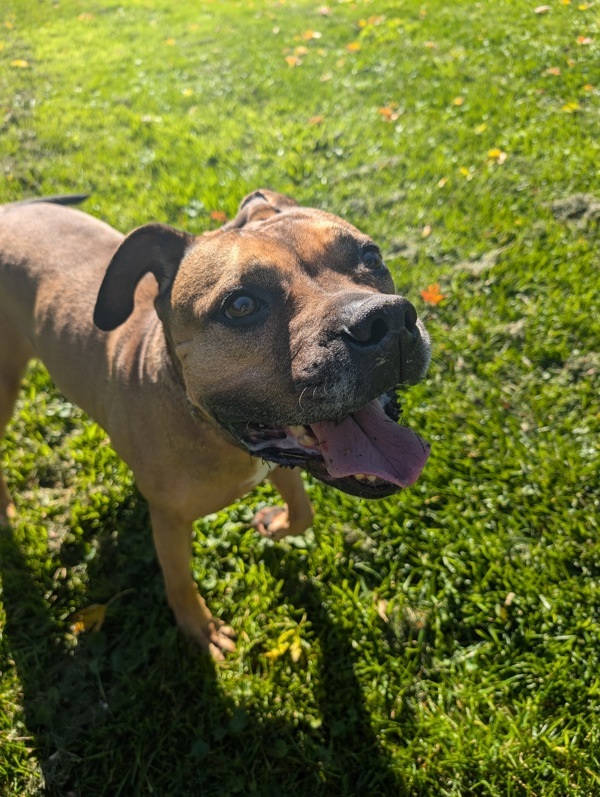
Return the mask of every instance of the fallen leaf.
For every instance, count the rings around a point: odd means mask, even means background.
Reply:
[[[559,76],[561,75],[561,69],[558,67],[550,67],[545,70],[544,74],[546,75]]]
[[[507,154],[498,148],[493,148],[488,151],[487,155],[490,160],[498,164],[501,164],[505,162],[507,158]]]
[[[285,59],[289,67],[296,67],[301,65],[302,61],[299,57],[295,56],[287,56]]]
[[[574,113],[580,110],[580,106],[578,102],[572,101],[565,104],[561,107],[561,110],[566,113]]]
[[[328,16],[331,14],[331,10],[329,6],[321,6],[317,9],[317,13],[322,16]]]
[[[78,634],[82,632],[91,631],[96,632],[100,630],[105,620],[107,604],[93,604],[74,613],[71,618],[72,622],[71,628],[74,634]]]
[[[294,48],[294,55],[298,56],[302,56],[307,55],[309,51],[308,50],[305,46],[301,45]]]
[[[431,41],[428,41],[424,43],[424,46],[429,49],[435,49],[437,48],[437,44],[435,42]]]
[[[476,126],[474,131],[476,135],[482,135],[487,129],[487,124],[485,123],[479,124],[481,125]]]
[[[440,303],[445,297],[440,291],[440,285],[437,283],[429,285],[425,290],[421,291],[421,296],[425,302],[434,306]]]
[[[544,14],[548,13],[551,9],[550,6],[546,5],[542,5],[535,8],[534,11],[536,14]]]
[[[582,46],[586,46],[592,44],[593,41],[591,37],[581,35],[577,37],[577,43]]]
[[[425,238],[429,237],[432,231],[432,227],[429,224],[424,226],[421,233],[421,238]]]
[[[376,611],[379,616],[385,623],[389,623],[389,618],[387,614],[388,601],[384,599],[379,599],[376,604]]]
[[[590,83],[586,84],[582,87],[584,91],[593,91],[595,87],[594,86],[593,84],[588,84]]]
[[[302,35],[302,39],[306,40],[306,41],[314,39],[319,39],[323,36],[320,32],[311,30],[306,30]]]
[[[379,114],[383,117],[385,121],[394,121],[398,119],[399,115],[398,110],[388,106],[384,106],[377,109]]]
[[[12,61],[11,62],[11,66],[19,68],[25,68],[29,67],[29,62],[23,59],[16,59]]]
[[[94,19],[94,15],[91,13],[87,12],[83,12],[76,18],[80,21],[90,21]]]
[[[320,82],[326,82],[332,79],[333,75],[331,72],[327,72],[329,73],[324,73],[320,78]]]
[[[448,178],[446,177],[442,177],[438,182],[438,187],[442,188],[447,184],[448,180]]]
[[[224,212],[219,210],[215,210],[210,213],[210,218],[215,221],[222,223],[225,223],[228,219],[227,214]]]
[[[324,121],[324,116],[320,115],[316,115],[309,119],[308,124],[312,126],[322,124]]]
[[[346,45],[346,49],[350,52],[357,52],[361,50],[361,45],[359,42],[355,41]]]
[[[457,106],[461,106],[463,105],[465,101],[464,97],[460,96],[456,96],[452,101],[452,105]]]

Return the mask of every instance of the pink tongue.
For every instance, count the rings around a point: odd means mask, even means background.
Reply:
[[[423,469],[429,455],[430,445],[410,429],[400,426],[386,415],[380,402],[375,400],[339,423],[325,422],[311,424],[311,428],[319,443],[329,473],[334,479],[359,474],[372,475],[401,487],[407,487],[416,481]]]

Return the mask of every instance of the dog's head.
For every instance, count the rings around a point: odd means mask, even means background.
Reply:
[[[216,231],[197,237],[155,223],[138,228],[125,239],[111,261],[100,290],[93,320],[101,330],[112,330],[124,323],[133,311],[135,287],[147,271],[154,274],[159,285],[155,305],[191,405],[221,427],[254,456],[288,466],[301,466],[326,483],[361,497],[382,497],[415,482],[429,454],[429,447],[417,434],[397,424],[395,387],[414,384],[424,377],[430,360],[429,338],[410,301],[395,294],[393,282],[374,241],[350,224],[328,213],[298,206],[292,199],[263,189],[244,198],[237,217]]]

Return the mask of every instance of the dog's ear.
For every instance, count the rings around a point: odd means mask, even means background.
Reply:
[[[220,230],[225,231],[242,227],[249,223],[264,220],[291,207],[297,207],[296,201],[289,197],[267,189],[261,189],[251,193],[244,198],[241,203],[237,214],[235,218],[224,225]]]
[[[186,250],[194,240],[194,236],[158,223],[145,225],[135,230],[126,237],[114,255],[105,274],[97,299],[94,314],[94,324],[103,331],[111,331],[126,321],[133,310],[135,288],[143,276],[149,272],[153,273],[159,285],[159,296],[167,291],[172,282]]]

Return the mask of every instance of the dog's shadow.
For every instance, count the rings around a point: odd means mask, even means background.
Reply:
[[[306,614],[322,650],[321,678],[317,700],[323,722],[317,730],[299,722],[292,726],[270,703],[274,696],[264,695],[262,706],[227,695],[227,680],[219,677],[214,663],[178,636],[164,600],[161,578],[147,533],[147,555],[130,562],[127,535],[107,538],[102,547],[103,570],[127,558],[129,585],[134,578],[140,589],[124,597],[122,607],[111,617],[110,636],[103,631],[74,640],[56,608],[51,608],[45,595],[48,586],[34,576],[10,527],[0,529],[0,571],[7,619],[4,644],[13,659],[23,691],[24,725],[42,769],[45,795],[155,795],[173,797],[220,794],[297,795],[401,795],[404,791],[372,729],[362,692],[354,671],[356,653],[346,633],[330,621],[319,587],[302,576],[300,560],[277,546],[265,549],[264,563],[278,579],[285,578],[284,598]],[[147,509],[132,495],[124,520],[129,525],[147,528]],[[104,578],[92,560],[87,569],[91,592],[96,578]],[[131,633],[131,615],[139,614],[135,635]],[[159,784],[170,783],[168,791]]]

